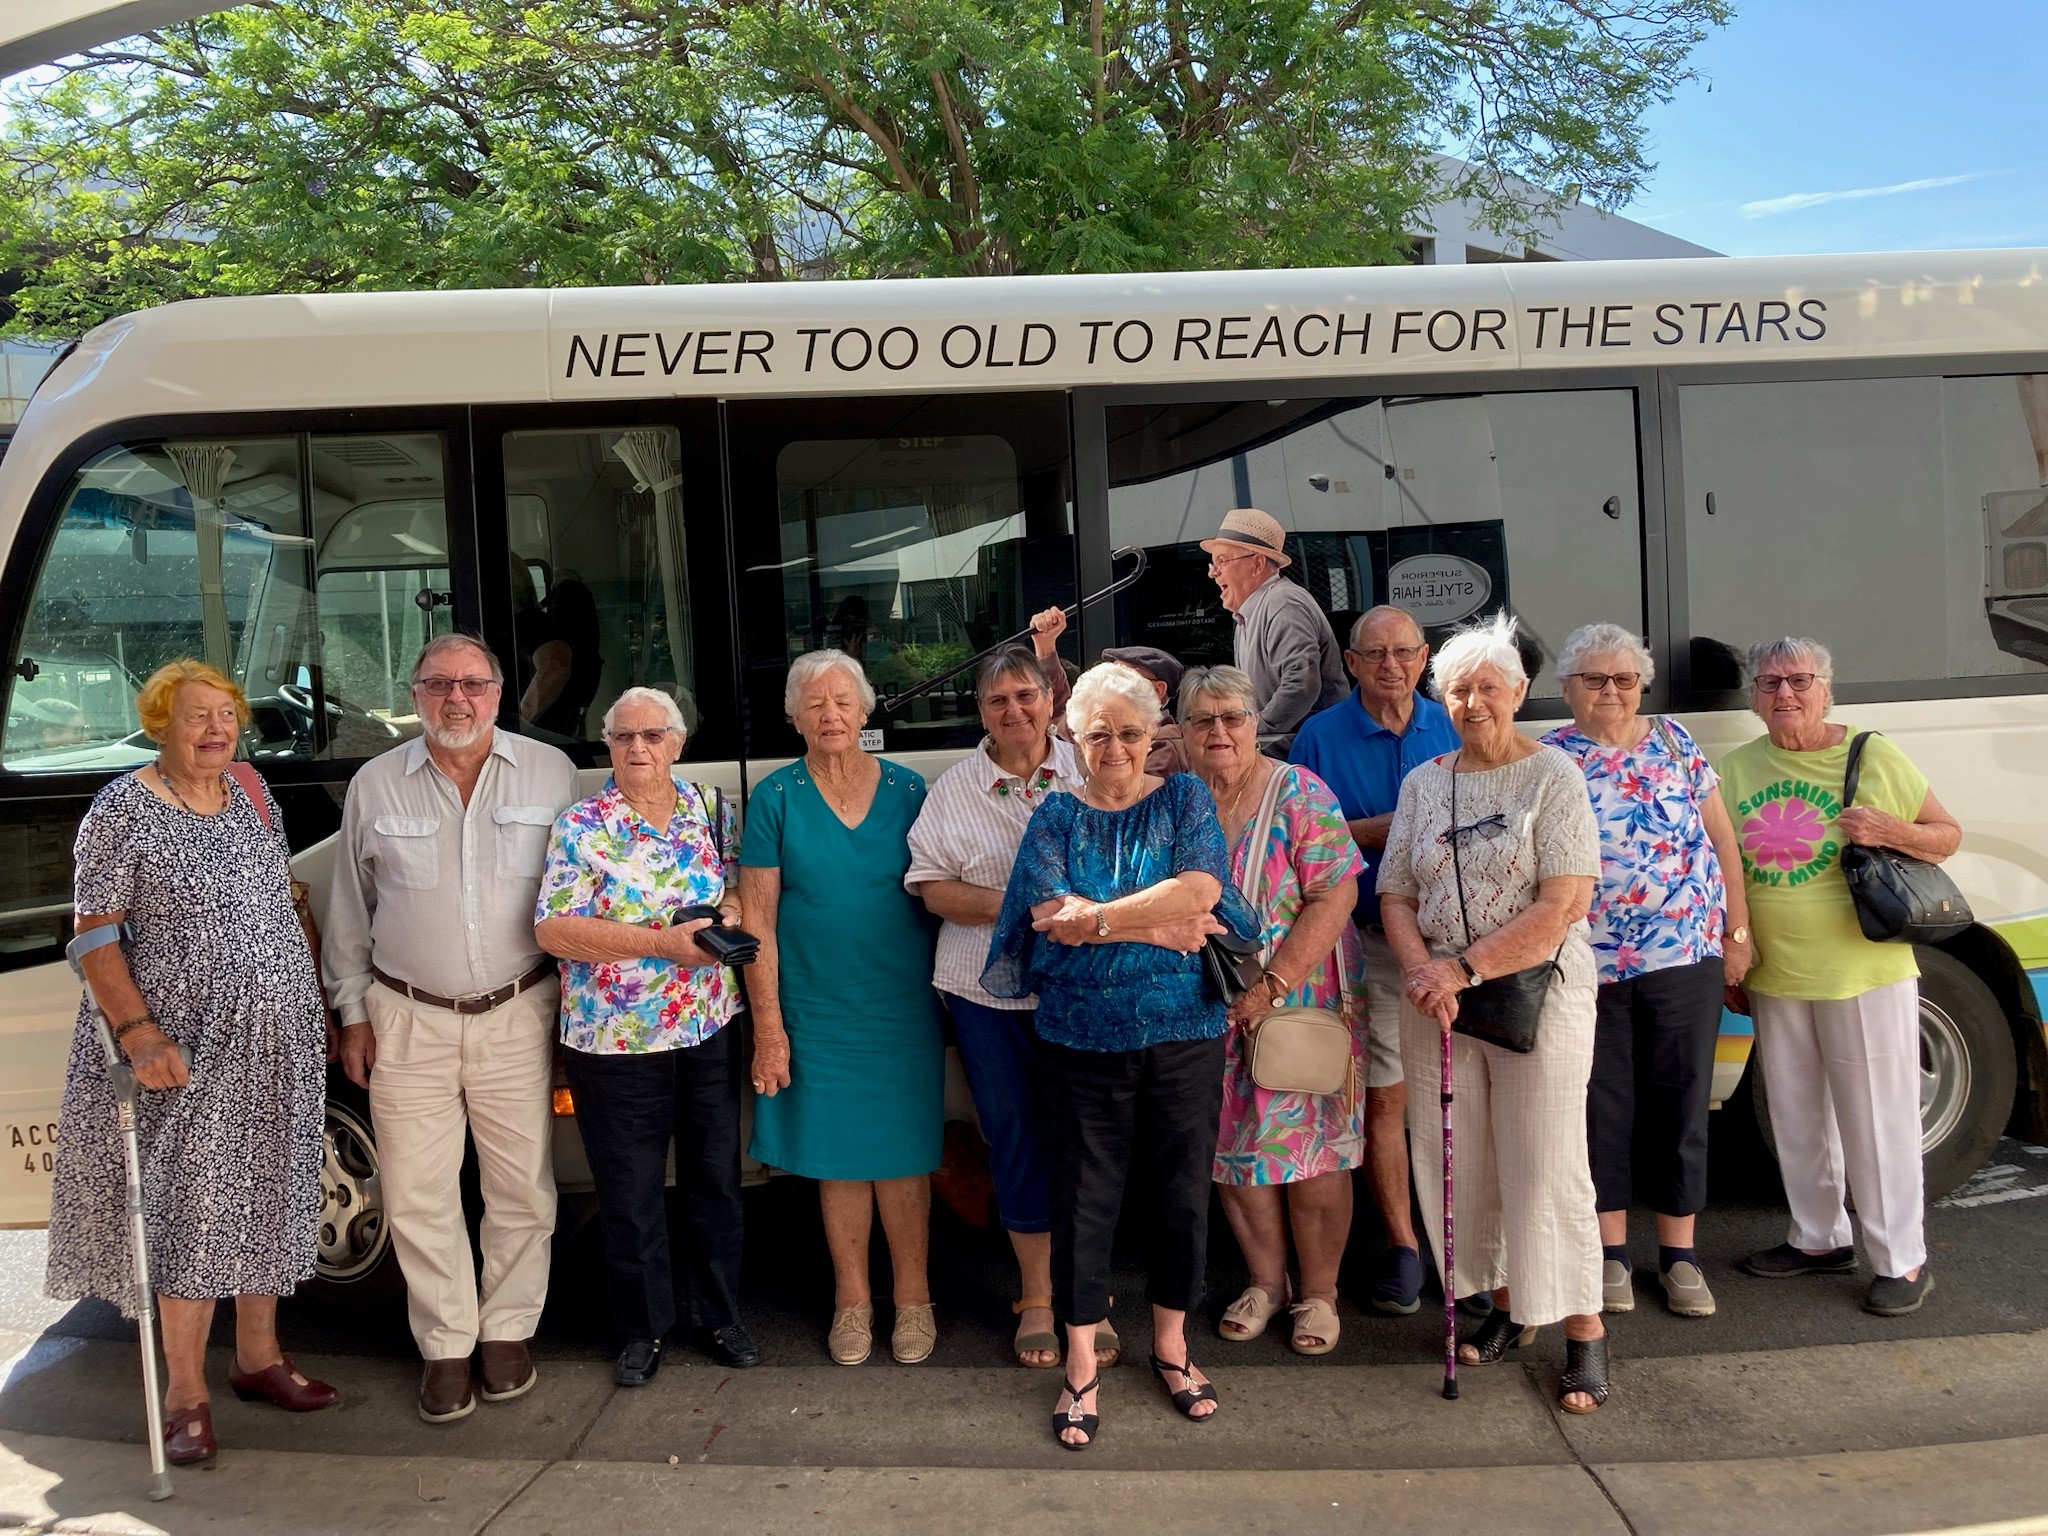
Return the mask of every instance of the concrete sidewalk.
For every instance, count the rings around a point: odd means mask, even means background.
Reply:
[[[1617,1397],[1598,1415],[1567,1416],[1554,1408],[1557,1342],[1549,1338],[1527,1363],[1463,1372],[1462,1400],[1444,1403],[1436,1366],[1238,1367],[1211,1350],[1226,1409],[1212,1426],[1178,1421],[1143,1369],[1119,1368],[1105,1384],[1101,1443],[1081,1456],[1055,1447],[1045,1424],[1058,1385],[1052,1372],[804,1367],[737,1373],[677,1363],[640,1391],[615,1390],[603,1362],[548,1363],[535,1393],[436,1429],[411,1414],[412,1368],[360,1357],[300,1361],[344,1388],[340,1407],[302,1418],[217,1397],[218,1467],[175,1472],[176,1499],[149,1505],[133,1349],[73,1341],[40,1369],[32,1356],[0,1395],[0,1528],[101,1531],[579,1533],[616,1530],[901,1532],[1354,1531],[1899,1533],[2048,1516],[2048,1332],[1616,1362]]]

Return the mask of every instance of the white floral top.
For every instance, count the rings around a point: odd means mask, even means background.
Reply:
[[[554,823],[535,913],[536,923],[552,917],[586,916],[650,927],[668,926],[683,907],[717,904],[737,876],[737,832],[732,807],[717,796],[724,825],[713,830],[713,808],[703,787],[677,778],[678,801],[668,828],[658,830],[640,816],[610,779],[601,792],[570,807]],[[645,958],[616,962],[562,962],[561,1037],[564,1046],[591,1054],[663,1051],[700,1044],[730,1020],[738,1005],[739,987],[729,968],[688,968],[667,960]]]

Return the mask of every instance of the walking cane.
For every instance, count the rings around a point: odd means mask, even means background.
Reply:
[[[84,987],[115,1095],[117,1123],[123,1139],[126,1179],[126,1200],[138,1298],[137,1312],[144,1383],[147,1430],[152,1477],[148,1498],[156,1502],[173,1495],[165,1457],[154,1298],[148,1265],[139,1143],[136,1116],[138,1086],[133,1068],[117,1045],[105,1014],[88,984]],[[73,971],[85,983],[82,959],[87,952],[124,937],[125,923],[93,927],[72,940],[65,953]]]
[[[1445,1373],[1442,1394],[1447,1401],[1458,1399],[1455,1297],[1452,1103],[1452,1039],[1450,1030],[1441,1030],[1441,1084],[1443,1207],[1443,1271],[1445,1314]]]

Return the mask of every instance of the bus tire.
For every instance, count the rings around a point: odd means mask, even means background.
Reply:
[[[1962,962],[1940,950],[1922,946],[1915,951],[1920,970],[1921,1098],[1925,1197],[1930,1204],[1960,1187],[1981,1165],[2005,1129],[2012,1112],[2018,1071],[2013,1037],[1992,989]],[[1768,1086],[1759,1052],[1753,1054],[1750,1073],[1756,1121],[1766,1143],[1776,1155]]]
[[[315,1275],[300,1292],[315,1303],[352,1311],[381,1310],[403,1306],[405,1291],[381,1197],[381,1170],[367,1096],[336,1071],[330,1073],[323,1132],[322,1196]]]

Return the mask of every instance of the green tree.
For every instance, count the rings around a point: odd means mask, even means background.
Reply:
[[[1503,235],[1531,236],[1573,199],[1619,207],[1647,175],[1642,115],[1689,80],[1691,48],[1730,13],[1724,0],[751,0],[259,0],[236,9],[90,51],[8,91],[0,140],[0,266],[25,273],[11,328],[70,333],[108,315],[179,297],[255,292],[1362,264],[1402,260],[1423,204],[1445,195],[1473,196]]]

